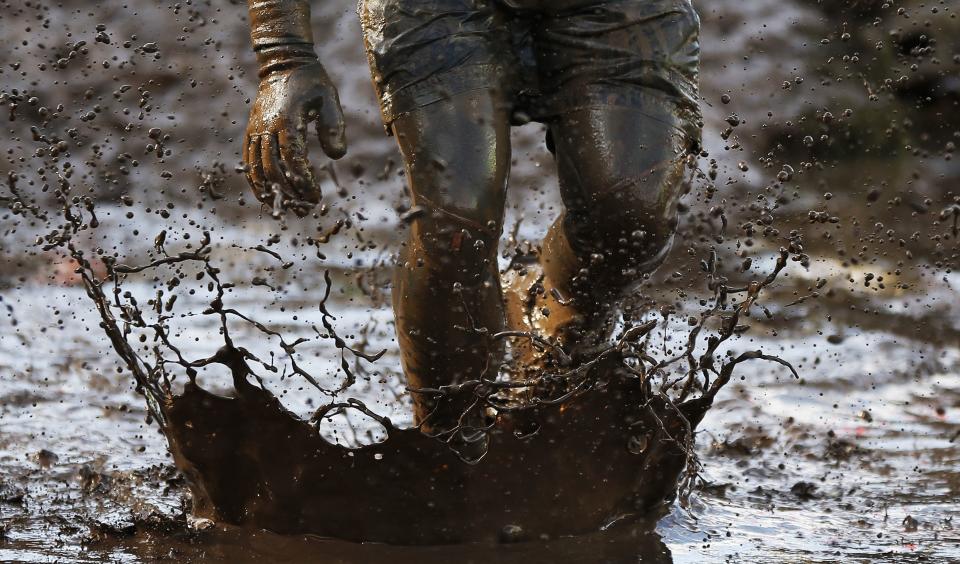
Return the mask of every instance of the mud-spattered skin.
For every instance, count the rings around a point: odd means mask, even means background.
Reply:
[[[536,329],[558,339],[596,344],[580,337],[587,328],[596,329],[622,292],[664,260],[676,225],[676,204],[682,188],[684,158],[691,146],[689,100],[659,102],[639,88],[653,79],[641,78],[635,88],[596,86],[611,96],[609,104],[573,107],[549,120],[551,142],[556,155],[566,211],[547,236],[541,259],[544,285],[555,297],[553,320],[522,311],[505,314],[496,257],[501,230],[510,159],[509,130],[517,102],[511,90],[511,75],[484,64],[474,66],[487,87],[457,92],[459,76],[455,69],[423,83],[440,92],[411,100],[422,106],[398,115],[391,105],[396,93],[387,76],[407,76],[386,67],[394,63],[388,48],[375,42],[388,40],[394,49],[409,49],[391,31],[390,22],[375,22],[376,15],[403,14],[405,25],[416,26],[415,17],[452,13],[453,3],[445,0],[412,12],[393,2],[374,2],[360,10],[366,29],[380,29],[375,41],[368,32],[367,48],[388,119],[403,153],[414,204],[424,211],[415,217],[400,259],[394,286],[394,306],[406,374],[412,389],[434,388],[488,375],[498,367],[489,361],[492,350],[479,333],[501,330],[508,324],[518,329]],[[250,0],[252,39],[261,67],[261,84],[250,118],[243,151],[251,183],[260,200],[304,214],[321,196],[306,158],[306,123],[316,119],[324,151],[334,159],[346,153],[343,119],[335,89],[314,55],[307,0]],[[655,59],[671,53],[686,66],[698,51],[694,20],[689,20],[687,3],[679,2],[653,15],[676,28],[634,55],[633,67],[641,67],[648,57],[657,69],[670,67]],[[590,41],[614,51],[632,49],[626,42],[652,33],[629,1],[612,9]],[[429,430],[440,431],[457,424],[460,406],[454,405],[441,414],[428,395],[415,394],[417,420]],[[640,22],[639,36],[621,34],[615,20],[633,18]],[[552,7],[550,14],[589,7],[592,2],[580,1]],[[611,70],[602,68],[568,78],[577,84]],[[491,8],[471,0],[458,3],[485,16]],[[546,10],[536,3],[507,3],[522,10]],[[577,25],[555,23],[555,33],[568,33]],[[588,84],[574,86],[568,94],[593,92]],[[455,44],[460,48],[486,53],[487,47]],[[442,42],[428,59],[443,59]],[[676,74],[695,81],[696,69]],[[548,81],[561,71],[545,71]],[[447,85],[454,93],[442,99]]]
[[[504,329],[533,331],[559,341],[575,357],[582,356],[605,339],[604,325],[621,297],[667,256],[676,226],[676,205],[684,186],[684,161],[699,139],[698,79],[699,19],[688,0],[666,0],[662,2],[576,0],[557,4],[479,0],[364,0],[359,8],[367,55],[385,122],[397,139],[405,161],[408,185],[417,211],[400,256],[394,284],[394,306],[406,377],[413,388],[433,389],[497,373],[497,351],[488,337]],[[555,155],[565,211],[549,232],[531,276],[509,277],[510,307],[504,310],[497,256],[510,163],[510,125],[530,118],[548,125],[548,145]],[[465,422],[458,417],[465,406],[453,402],[438,409],[429,395],[415,395],[417,419],[434,433]],[[521,371],[541,370],[546,364],[524,344],[516,344]],[[550,297],[536,306],[522,297],[537,287]]]
[[[305,215],[313,205],[319,202],[321,195],[307,156],[308,125],[313,122],[325,155],[337,160],[346,154],[345,127],[337,91],[314,52],[308,0],[249,0],[249,9],[252,39],[260,67],[260,84],[250,115],[244,139],[243,158],[247,168],[247,178],[258,200],[270,206],[289,209],[300,215]]]
[[[249,521],[278,530],[307,531],[359,540],[428,543],[491,539],[512,514],[525,534],[565,534],[596,530],[618,514],[645,513],[673,497],[689,445],[664,440],[651,422],[641,425],[639,411],[658,412],[672,432],[700,421],[703,406],[681,417],[665,405],[640,407],[644,394],[621,382],[596,392],[597,396],[540,412],[539,439],[528,444],[512,439],[512,430],[526,431],[528,418],[501,417],[481,442],[468,429],[484,425],[482,410],[469,411],[471,399],[417,392],[496,376],[499,345],[489,336],[505,329],[534,330],[557,340],[577,357],[602,340],[602,325],[620,296],[663,260],[672,241],[686,157],[691,147],[689,106],[648,96],[642,90],[585,86],[584,95],[608,94],[618,102],[573,106],[547,120],[566,210],[543,243],[537,280],[555,299],[547,316],[514,299],[506,313],[497,260],[510,162],[510,128],[518,107],[506,76],[488,66],[487,87],[445,91],[443,75],[435,82],[444,95],[427,95],[425,103],[391,115],[389,125],[400,146],[415,210],[395,274],[393,300],[404,371],[413,395],[416,422],[427,434],[440,435],[457,428],[450,442],[466,457],[489,450],[483,463],[472,470],[444,445],[413,431],[394,431],[383,446],[357,453],[364,460],[375,451],[386,459],[345,474],[335,453],[318,436],[293,442],[283,450],[310,458],[276,465],[277,477],[223,488],[210,478],[226,451],[215,443],[265,444],[264,437],[248,435],[240,421],[280,417],[287,438],[310,433],[242,394],[233,407],[219,406],[216,411],[255,410],[233,414],[236,430],[207,428],[195,418],[192,432],[173,437],[174,451],[203,488],[197,499],[201,513],[235,522]],[[342,116],[334,87],[313,53],[307,0],[249,0],[252,36],[260,65],[261,84],[248,127],[244,150],[249,180],[262,202],[304,215],[320,196],[306,158],[306,124],[317,120],[323,150],[334,159],[346,153]],[[313,508],[281,516],[274,509],[291,505],[273,502],[274,510],[256,502],[261,488],[321,507],[331,498],[331,478],[340,494],[380,513],[416,509],[417,526],[402,526],[397,519],[359,512],[339,528],[309,516]],[[615,18],[643,15],[625,10],[611,12],[594,40],[613,49],[631,38],[620,33]],[[675,37],[677,45],[697,53],[685,30],[696,21],[681,9],[670,9],[659,16],[684,27]],[[170,413],[208,411],[199,406],[183,411],[189,402],[222,403],[197,391],[177,400]],[[275,463],[267,453],[248,453],[254,459],[230,465],[266,468]],[[550,363],[521,347],[516,349],[527,369]],[[586,474],[605,486],[599,490],[572,486]],[[625,445],[639,433],[648,447],[631,455]],[[316,472],[307,482],[285,479],[283,471]],[[537,495],[517,496],[528,480],[541,482]],[[560,461],[579,454],[596,461],[567,467]],[[531,284],[523,277],[512,280],[514,294],[529,291]],[[542,510],[571,488],[554,512]],[[591,2],[568,2],[563,9],[581,8]],[[384,70],[371,55],[375,79]],[[543,9],[536,2],[510,8]],[[397,499],[396,484],[404,484],[405,494]]]
[[[502,225],[510,154],[508,117],[497,91],[469,92],[400,117],[392,126],[406,163],[407,180],[416,206],[423,210],[412,225],[396,271],[393,290],[398,334],[407,378],[413,388],[435,388],[492,374],[498,367],[487,359],[496,352],[484,336],[506,329],[533,330],[557,339],[576,357],[599,343],[584,333],[602,333],[602,325],[623,291],[633,287],[664,259],[672,241],[677,202],[682,186],[687,140],[643,111],[617,107],[573,111],[551,124],[566,212],[549,231],[538,265],[530,268],[540,276],[511,282],[510,293],[526,294],[538,280],[551,300],[548,316],[514,299],[505,313],[496,253]],[[418,419],[433,429],[445,429],[455,422],[459,406],[449,406],[453,411],[438,414],[427,396],[415,396]],[[538,361],[532,353],[521,359],[521,366]]]

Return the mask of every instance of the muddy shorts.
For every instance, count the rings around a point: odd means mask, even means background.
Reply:
[[[688,0],[361,0],[359,8],[367,54],[386,126],[401,115],[458,94],[479,89],[507,89],[516,121],[534,120],[548,123],[552,117],[578,109],[615,106],[635,108],[655,118],[665,114],[679,117],[680,128],[693,144],[699,142],[701,122],[698,100],[699,18]],[[524,6],[528,4],[566,6],[560,9]]]

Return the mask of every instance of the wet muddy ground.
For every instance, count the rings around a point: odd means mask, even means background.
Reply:
[[[733,561],[862,562],[950,561],[960,555],[960,536],[955,528],[960,472],[960,356],[957,320],[948,299],[960,283],[955,275],[922,287],[923,291],[880,295],[854,290],[845,302],[851,309],[820,303],[816,307],[841,309],[832,322],[816,321],[807,308],[795,306],[776,326],[763,326],[750,345],[774,351],[797,365],[803,377],[799,383],[783,370],[757,365],[741,372],[745,379],[730,387],[704,422],[697,442],[706,482],[686,507],[676,507],[655,529],[676,563],[728,558]],[[0,560],[45,561],[61,558],[88,562],[149,560],[156,557],[295,562],[307,552],[324,561],[376,561],[380,558],[438,561],[453,557],[476,561],[550,555],[550,547],[407,548],[397,552],[382,547],[290,538],[226,529],[191,530],[184,513],[186,491],[155,428],[144,424],[144,404],[124,379],[115,377],[115,363],[95,327],[93,316],[78,316],[61,326],[51,322],[52,310],[85,303],[77,288],[34,288],[13,304],[19,323],[13,338],[3,337],[1,509],[5,532]],[[649,550],[653,539],[611,536],[568,541],[578,548],[558,547],[554,561],[582,561],[583,554],[628,554]],[[952,315],[935,335],[928,332],[923,318]]]
[[[0,561],[136,562],[140,561],[507,562],[703,562],[953,562],[960,558],[960,317],[955,216],[960,169],[951,157],[958,135],[957,21],[949,2],[861,2],[846,10],[811,2],[719,2],[703,8],[706,148],[717,162],[715,190],[698,185],[685,200],[682,236],[670,260],[642,289],[650,304],[673,305],[674,313],[651,338],[651,347],[671,349],[684,339],[706,293],[699,263],[715,243],[722,273],[737,281],[764,276],[791,229],[802,233],[809,264],[793,262],[762,300],[772,318],[756,310],[748,332],[729,344],[733,352],[759,348],[793,363],[802,379],[776,364],[755,363],[742,366],[699,428],[697,447],[703,480],[687,504],[677,503],[651,534],[636,526],[583,537],[508,545],[400,548],[279,535],[196,521],[188,516],[188,491],[128,374],[122,371],[68,259],[33,246],[43,227],[2,210],[0,301]],[[128,263],[141,261],[164,229],[171,249],[196,241],[201,230],[212,231],[219,264],[232,283],[231,305],[291,334],[309,334],[325,269],[334,271],[336,285],[329,307],[346,339],[386,353],[350,391],[402,426],[410,419],[401,384],[385,283],[404,195],[392,141],[382,137],[350,5],[315,8],[315,23],[331,43],[320,50],[338,81],[350,121],[351,153],[325,185],[335,211],[317,221],[292,221],[284,231],[251,208],[235,164],[253,76],[240,4],[229,2],[158,3],[135,8],[64,2],[57,6],[19,2],[4,15],[4,90],[29,89],[20,109],[64,103],[84,143],[71,158],[94,185],[101,227],[80,244],[117,251]],[[508,231],[523,218],[505,247],[539,237],[558,209],[551,163],[538,125],[517,129]],[[201,314],[210,295],[181,293],[175,332],[187,357],[208,355],[219,346],[214,322]],[[30,171],[38,142],[21,116],[4,139],[3,173]],[[268,384],[290,409],[305,416],[325,400],[295,379],[274,374]],[[351,445],[378,440],[376,428],[339,420],[322,428],[327,439]],[[344,376],[327,342],[300,351],[314,372],[335,383]],[[238,328],[235,338],[265,359],[277,348],[255,330]],[[320,259],[307,239],[329,232],[339,218],[356,225],[332,236]],[[266,244],[297,263],[293,271],[279,269],[272,256],[239,248]],[[146,299],[155,291],[149,277],[133,278],[125,288]],[[229,382],[213,369],[200,375],[206,388],[227,392]],[[171,135],[163,159],[155,157],[156,127]],[[105,26],[112,43],[96,42],[98,23]],[[99,146],[96,167],[86,161],[90,146]],[[19,189],[38,195],[40,186],[21,181]]]

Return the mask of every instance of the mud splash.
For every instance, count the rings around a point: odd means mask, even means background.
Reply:
[[[169,256],[135,267],[106,262],[107,280],[113,282],[114,303],[109,300],[89,261],[71,244],[70,234],[90,227],[64,196],[65,229],[49,240],[70,249],[90,298],[95,302],[104,330],[140,386],[193,493],[194,517],[288,533],[308,533],[349,540],[412,544],[441,544],[486,541],[512,542],[599,531],[621,520],[655,517],[674,497],[683,473],[692,481],[697,472],[693,446],[695,429],[739,363],[757,359],[787,362],[754,350],[721,363],[713,358],[722,343],[742,330],[739,320],[786,265],[789,252],[782,250],[773,273],[745,288],[733,289],[713,280],[717,300],[692,331],[683,354],[659,362],[646,352],[643,340],[659,323],[655,321],[625,329],[617,342],[587,363],[560,374],[547,374],[529,381],[473,381],[433,392],[448,397],[468,394],[494,412],[488,428],[489,443],[481,460],[466,460],[447,444],[416,429],[399,429],[358,400],[332,402],[317,410],[311,421],[320,421],[337,411],[359,410],[382,426],[387,440],[355,450],[326,441],[313,425],[290,412],[262,384],[247,361],[263,362],[232,342],[227,317],[239,318],[271,336],[278,333],[224,305],[225,287],[210,259],[209,237],[205,236],[197,250]],[[134,299],[120,289],[124,275],[190,262],[201,264],[217,295],[205,314],[219,317],[224,346],[211,357],[189,362],[172,342],[162,316],[157,324],[146,322]],[[218,364],[230,369],[235,397],[220,397],[201,388],[196,369]],[[155,332],[157,363],[143,362],[129,341],[130,325]],[[555,398],[516,405],[497,395],[503,390],[556,388],[560,383],[565,391]],[[325,305],[332,281],[326,276],[327,289],[320,303],[324,326],[340,348],[372,362],[379,357],[349,348],[335,332]],[[190,379],[182,394],[171,393],[168,364],[181,366]],[[700,332],[714,316],[722,321],[717,335],[710,335],[706,350],[694,358]],[[292,362],[297,343],[280,340],[297,375],[319,387],[318,381]],[[672,379],[667,368],[681,360],[689,363],[686,373]],[[744,292],[748,299],[729,307],[729,295]],[[121,328],[113,314],[115,308],[128,328]],[[331,507],[351,507],[331,517]]]
[[[440,544],[498,540],[510,542],[599,531],[620,520],[653,516],[674,498],[682,475],[690,488],[699,470],[693,448],[695,429],[739,364],[759,358],[794,368],[781,358],[753,350],[725,360],[716,358],[720,346],[746,329],[740,322],[786,266],[791,252],[782,248],[770,275],[740,288],[729,288],[724,277],[716,276],[715,255],[702,263],[714,295],[713,306],[703,312],[678,353],[658,360],[645,341],[660,321],[625,325],[615,343],[580,365],[527,379],[479,380],[428,391],[415,391],[484,410],[488,417],[486,452],[467,460],[440,437],[429,437],[418,429],[399,429],[358,400],[336,401],[356,380],[345,359],[340,363],[348,379],[337,389],[327,389],[296,362],[296,348],[306,340],[286,341],[282,335],[225,304],[227,288],[212,260],[211,236],[206,232],[195,248],[171,255],[162,234],[155,239],[156,259],[139,267],[120,264],[111,256],[102,257],[105,279],[73,238],[98,226],[93,202],[72,196],[71,181],[61,174],[56,195],[64,222],[42,239],[46,252],[61,249],[71,256],[113,348],[133,375],[192,490],[195,517],[289,533],[309,533],[349,540],[412,544]],[[293,373],[332,398],[310,420],[315,423],[344,410],[358,410],[382,426],[386,441],[355,450],[327,442],[312,425],[285,409],[247,362],[273,367],[234,343],[228,319],[238,320],[279,341]],[[218,318],[224,346],[211,357],[188,361],[173,341],[168,322],[189,265],[216,295],[202,314]],[[158,268],[172,268],[177,272],[149,303],[156,319],[152,321],[123,283],[128,275],[155,274]],[[332,283],[328,272],[319,306],[323,328],[341,352],[374,363],[383,353],[371,355],[348,345],[336,332],[326,306]],[[196,369],[220,364],[230,370],[234,397],[220,397],[202,389]],[[130,339],[147,340],[146,333],[153,334],[152,364],[138,354]],[[171,367],[182,369],[189,380],[182,394],[173,393]],[[508,332],[491,337],[540,340],[530,333]],[[45,213],[24,205],[24,211],[46,221]],[[332,519],[330,507],[351,507]],[[516,390],[533,391],[525,401],[517,399]],[[275,251],[254,248],[284,262]],[[708,322],[720,325],[715,331],[705,331]],[[701,333],[710,333],[701,351]]]
[[[400,544],[444,544],[486,541],[516,542],[600,531],[620,520],[649,515],[669,498],[686,463],[685,450],[656,431],[654,420],[625,424],[629,414],[610,406],[639,404],[640,393],[604,389],[560,408],[550,408],[536,437],[525,441],[514,438],[509,415],[497,424],[487,456],[479,464],[467,465],[448,447],[415,429],[388,429],[388,440],[373,446],[350,450],[327,442],[305,422],[285,411],[276,399],[255,386],[243,387],[237,398],[222,398],[191,385],[185,394],[170,401],[169,415],[171,446],[180,467],[189,478],[194,496],[194,515],[222,522],[249,525],[282,533],[310,533],[346,540]],[[665,415],[667,432],[683,434],[682,418]],[[627,447],[637,436],[650,443],[642,453],[633,454]]]

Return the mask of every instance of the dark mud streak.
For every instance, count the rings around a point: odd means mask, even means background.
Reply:
[[[140,533],[132,537],[104,539],[97,549],[108,551],[119,549],[135,554],[148,561],[167,561],[174,555],[184,562],[241,562],[296,563],[321,561],[325,564],[383,563],[388,564],[448,564],[452,562],[471,564],[494,562],[501,564],[526,564],[540,562],[579,564],[585,562],[642,562],[646,564],[673,564],[671,552],[658,534],[639,527],[588,535],[510,544],[492,543],[476,543],[468,545],[441,545],[426,547],[410,547],[382,544],[361,544],[318,538],[312,535],[283,535],[244,527],[218,526],[199,534],[156,535],[150,532]]]
[[[62,175],[56,196],[66,223],[46,237],[46,250],[65,249],[72,257],[114,349],[131,371],[194,494],[194,515],[232,524],[251,526],[281,533],[306,533],[348,540],[402,544],[448,544],[481,541],[519,541],[596,532],[619,520],[657,517],[675,497],[682,477],[686,490],[695,482],[698,466],[693,452],[694,430],[739,363],[761,358],[793,368],[785,360],[753,350],[717,363],[719,346],[744,330],[739,322],[786,266],[792,252],[782,248],[772,273],[741,288],[733,288],[711,268],[707,269],[709,287],[714,293],[713,307],[703,313],[681,352],[658,361],[643,341],[658,321],[626,328],[619,341],[575,369],[559,375],[546,374],[510,385],[548,392],[560,384],[560,396],[520,406],[498,406],[496,381],[472,390],[477,404],[500,409],[496,421],[488,430],[491,444],[480,463],[468,464],[445,443],[416,429],[398,430],[354,399],[342,405],[373,416],[384,426],[389,438],[380,444],[354,450],[327,442],[314,426],[286,410],[272,393],[251,383],[260,380],[246,361],[265,364],[231,340],[227,318],[242,320],[266,336],[277,337],[295,373],[324,391],[314,378],[295,363],[295,348],[306,339],[288,343],[280,334],[224,305],[225,285],[210,260],[211,236],[205,232],[197,250],[176,255],[166,255],[142,266],[120,265],[111,256],[103,259],[106,275],[102,282],[84,252],[73,244],[75,235],[96,227],[92,202],[71,197],[71,183]],[[209,358],[189,362],[172,342],[163,320],[149,325],[134,299],[120,294],[125,275],[185,264],[201,265],[216,296],[203,314],[218,316],[224,346]],[[196,367],[221,364],[232,372],[235,398],[217,397],[198,386]],[[326,304],[332,283],[328,273],[324,295],[319,304],[323,325],[342,357],[344,350],[371,362],[380,357],[353,350],[335,333]],[[154,364],[144,361],[128,341],[134,329],[155,333]],[[166,365],[178,364],[190,378],[183,395],[172,395]],[[694,356],[700,331],[710,319],[719,321],[720,329],[708,337],[704,354]],[[536,415],[539,431],[522,441],[531,415]],[[471,390],[465,384],[462,390],[439,390],[444,396]],[[671,368],[685,361],[688,366],[676,376]],[[113,300],[103,289],[112,284]],[[319,419],[330,413],[321,407]]]
[[[607,386],[561,407],[543,409],[541,431],[527,440],[516,439],[512,432],[515,422],[511,416],[501,416],[492,434],[492,447],[479,464],[466,464],[448,446],[414,429],[390,429],[386,442],[353,450],[326,442],[311,425],[284,409],[274,395],[250,384],[239,386],[236,399],[216,396],[191,383],[181,396],[168,398],[165,409],[170,425],[168,435],[178,466],[189,476],[197,516],[285,533],[310,533],[348,540],[411,544],[443,544],[475,541],[522,540],[594,532],[622,517],[652,516],[672,500],[691,445],[669,437],[649,415],[640,417],[642,394],[634,385]],[[684,437],[686,424],[671,407],[661,404],[653,407],[671,437]],[[644,434],[648,447],[638,455],[627,449],[629,438]],[[240,352],[224,353],[233,370],[245,364]],[[700,421],[703,411],[685,413],[693,426]]]
[[[718,335],[709,337],[706,352],[695,360],[698,330],[690,336],[682,353],[658,362],[643,351],[631,351],[658,323],[650,323],[626,330],[620,341],[583,365],[571,391],[555,401],[501,410],[489,431],[490,445],[480,463],[468,464],[445,443],[416,429],[399,430],[355,400],[339,406],[372,415],[388,432],[386,442],[354,450],[327,442],[312,424],[287,411],[273,394],[251,383],[259,380],[246,361],[261,362],[233,342],[228,331],[227,316],[240,318],[271,337],[279,334],[223,305],[225,286],[209,259],[206,235],[198,251],[165,258],[142,267],[107,264],[108,278],[114,280],[115,303],[110,303],[83,254],[72,247],[67,231],[64,241],[77,263],[112,344],[141,384],[179,467],[188,476],[196,516],[283,533],[307,533],[347,540],[401,544],[447,544],[481,541],[519,541],[596,532],[617,521],[658,517],[675,497],[682,476],[688,489],[696,478],[698,466],[693,451],[694,431],[738,364],[758,358],[791,366],[780,358],[757,351],[744,352],[715,367],[714,355],[719,345],[736,334],[740,319],[786,265],[790,253],[782,249],[773,273],[743,289],[731,289],[711,277],[716,303],[702,316],[697,330],[714,316],[722,320]],[[224,346],[212,357],[188,362],[169,340],[164,325],[146,325],[135,304],[119,302],[122,274],[185,262],[200,262],[218,291],[206,314],[219,316]],[[154,330],[159,341],[176,355],[176,361],[160,358],[153,369],[135,354],[111,310],[118,307],[127,323]],[[197,384],[195,367],[220,364],[231,370],[235,398],[211,395]],[[172,395],[164,366],[170,361],[181,366],[191,378],[182,395]],[[321,310],[325,326],[340,351],[350,348],[335,334],[325,304],[330,288],[329,275]],[[80,230],[82,221],[64,199],[64,214],[73,230]],[[689,365],[679,378],[671,382],[668,367],[685,359]],[[516,438],[527,433],[532,412],[540,429],[529,439]],[[496,385],[476,396],[492,407]],[[747,293],[744,299],[728,310],[725,304],[732,293]],[[693,383],[698,372],[717,375],[712,382]],[[686,384],[675,404],[668,393],[682,382]],[[296,343],[288,344],[280,338],[285,352],[292,360]],[[694,387],[702,393],[681,403]],[[632,354],[640,370],[623,359]],[[539,379],[523,386],[543,386]],[[321,407],[318,418],[329,414]]]

